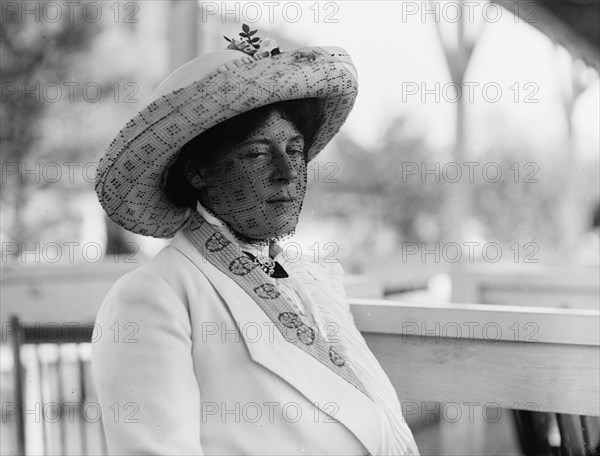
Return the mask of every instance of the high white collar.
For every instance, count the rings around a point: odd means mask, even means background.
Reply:
[[[218,227],[221,232],[231,241],[239,245],[241,250],[249,252],[255,256],[262,255],[268,257],[269,255],[269,246],[247,243],[242,242],[236,237],[228,226],[220,219],[211,213],[198,201],[196,207],[196,211],[209,223],[213,226]]]

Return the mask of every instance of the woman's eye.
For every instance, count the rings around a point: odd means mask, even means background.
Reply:
[[[288,149],[287,153],[290,155],[296,156],[297,155],[302,155],[303,153],[303,149],[299,148],[290,148],[292,149]]]
[[[254,159],[269,155],[266,151],[260,151],[256,150],[254,151],[250,151],[245,154],[245,157],[248,158]]]

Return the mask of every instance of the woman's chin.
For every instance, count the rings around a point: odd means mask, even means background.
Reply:
[[[288,235],[292,233],[295,229],[298,221],[298,217],[289,218],[281,217],[281,220],[276,220],[271,223],[269,227],[264,227],[264,229],[258,229],[250,230],[242,234],[247,238],[258,241],[263,241]]]

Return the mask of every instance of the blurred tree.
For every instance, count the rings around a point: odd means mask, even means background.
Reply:
[[[558,163],[551,159],[540,160],[535,152],[523,146],[518,147],[507,144],[498,144],[481,153],[480,163],[493,164],[504,173],[496,182],[496,171],[490,171],[485,178],[480,166],[472,187],[472,213],[482,224],[485,230],[484,236],[491,241],[510,244],[516,242],[523,244],[527,242],[534,242],[539,245],[556,246],[560,240],[560,233],[556,225],[557,213],[556,203],[566,184],[566,177]]]
[[[319,181],[319,190],[311,193],[320,196],[313,204],[325,213],[347,219],[368,217],[376,227],[380,222],[394,229],[400,242],[424,242],[431,241],[431,234],[422,229],[422,221],[427,220],[434,225],[434,232],[439,232],[441,203],[445,186],[437,174],[422,175],[423,163],[430,169],[435,169],[435,155],[425,142],[423,133],[408,133],[409,128],[404,118],[400,117],[393,121],[378,146],[372,150],[367,150],[342,133],[336,139],[336,144],[339,151],[340,173],[334,177],[339,180],[335,185],[328,184],[324,178]]]
[[[2,166],[2,190],[0,194],[3,215],[2,238],[15,243],[20,250],[24,243],[41,241],[45,235],[56,241],[78,238],[75,228],[80,224],[79,215],[67,210],[70,203],[69,195],[88,189],[90,182],[67,179],[68,168],[62,167],[63,178],[56,181],[44,177],[45,165],[51,162],[65,163],[89,160],[89,136],[85,132],[69,130],[69,125],[77,125],[83,96],[81,76],[91,71],[86,66],[82,72],[80,66],[90,64],[88,57],[93,41],[103,32],[103,23],[90,20],[83,14],[68,14],[65,10],[58,20],[46,20],[43,2],[15,2],[18,7],[15,14],[3,14],[3,23],[0,29],[0,55],[2,94],[0,113],[2,127],[0,131]],[[127,251],[122,229],[107,230],[107,253]],[[25,211],[42,191],[50,207],[44,207],[35,224],[24,218]],[[101,92],[110,93],[115,85],[108,80],[95,83]],[[58,90],[61,94],[56,101],[52,99]],[[80,5],[75,7],[76,12],[83,11]],[[40,12],[25,15],[21,11]],[[61,223],[68,219],[72,223]],[[81,174],[81,167],[76,170]]]
[[[442,205],[446,185],[439,177],[439,159],[427,145],[423,133],[409,133],[409,127],[404,118],[399,118],[391,123],[374,158],[375,172],[372,178],[383,183],[382,197],[385,201],[384,221],[394,228],[403,242],[424,242],[437,240],[443,222]],[[435,239],[430,239],[431,235],[422,229],[421,220],[428,220],[434,225]]]
[[[322,177],[315,180],[309,164],[309,180],[316,189],[308,193],[309,205],[321,214],[336,218],[350,227],[353,220],[367,220],[372,228],[370,234],[375,234],[382,224],[395,230],[397,242],[442,242],[443,208],[454,177],[454,170],[444,168],[447,163],[455,163],[451,154],[431,149],[427,144],[423,133],[414,131],[405,118],[399,117],[392,122],[378,145],[369,151],[341,132],[335,139],[339,172],[331,176],[337,181],[333,186]],[[561,238],[558,221],[562,215],[557,206],[569,178],[560,162],[554,158],[555,154],[545,154],[535,150],[533,144],[513,143],[505,139],[494,141],[487,149],[478,152],[473,180],[469,181],[468,169],[463,166],[461,182],[465,182],[472,204],[465,214],[469,221],[475,221],[482,233],[466,232],[468,242],[478,240],[478,236],[507,246],[535,242],[540,249],[539,261],[553,253]],[[577,197],[590,207],[596,200],[598,193],[598,166],[588,166],[579,170]],[[494,168],[484,174],[483,164],[492,164],[504,173],[496,182]],[[400,247],[390,245],[390,250]]]
[[[35,11],[42,8],[41,2],[18,2],[17,14],[3,14],[3,23],[0,29],[0,56],[2,95],[0,114],[2,127],[0,134],[2,165],[2,185],[1,200],[4,210],[11,209],[10,225],[2,227],[5,235],[21,247],[21,242],[29,239],[32,234],[29,226],[23,221],[22,212],[32,192],[37,191],[52,184],[39,179],[40,162],[36,162],[35,145],[44,139],[40,137],[40,125],[49,102],[44,99],[44,88],[50,83],[68,80],[69,69],[79,53],[88,49],[100,26],[86,21],[79,14],[69,18],[65,15],[55,23],[45,19],[41,15],[22,15],[20,10]]]

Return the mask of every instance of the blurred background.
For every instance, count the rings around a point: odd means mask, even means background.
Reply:
[[[150,102],[152,92],[166,75],[196,55],[227,47],[223,36],[236,37],[243,23],[278,42],[282,50],[323,44],[347,48],[358,70],[360,89],[355,108],[339,134],[309,167],[309,189],[296,235],[281,244],[292,258],[299,252],[327,262],[340,262],[348,274],[347,295],[418,302],[472,302],[598,309],[600,116],[598,5],[593,1],[402,2],[215,2],[154,0],[133,2],[2,2],[1,40],[1,162],[2,323],[19,314],[21,320],[44,321],[61,314],[94,316],[98,297],[119,277],[159,251],[168,241],[140,237],[120,229],[106,218],[93,189],[97,160],[125,123]],[[9,379],[15,362],[5,342],[2,347],[2,395],[7,398],[14,393]],[[508,423],[491,444],[499,454],[515,454],[515,438]],[[11,415],[3,409],[2,454],[13,454]],[[62,299],[57,283],[81,288],[82,304]],[[431,429],[423,429],[419,443],[439,454]],[[33,439],[27,452],[51,450]],[[30,435],[42,432],[32,424]]]

